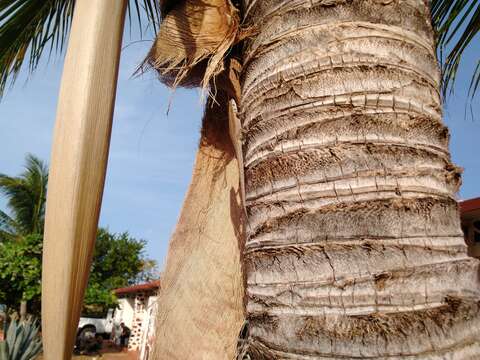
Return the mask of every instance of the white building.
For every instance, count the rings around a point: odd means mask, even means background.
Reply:
[[[160,281],[159,280],[148,283],[123,288],[119,288],[114,291],[119,301],[119,307],[115,312],[114,319],[114,323],[120,324],[122,322],[131,329],[131,334],[128,345],[128,350],[137,351],[141,360],[148,360],[154,335],[154,327],[156,311],[157,297],[156,295],[160,288]]]

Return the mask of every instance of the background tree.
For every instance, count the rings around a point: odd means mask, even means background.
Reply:
[[[116,307],[117,301],[112,290],[142,282],[158,279],[159,274],[156,270],[156,262],[145,257],[144,251],[146,243],[144,240],[138,240],[132,237],[126,232],[118,234],[109,233],[107,229],[101,229],[98,231],[93,260],[92,268],[84,301],[84,308],[86,313],[91,312],[104,312],[109,308]]]
[[[48,180],[48,170],[45,164],[41,160],[30,154],[26,156],[25,172],[16,177],[12,177],[4,174],[0,174],[0,192],[7,200],[7,205],[10,215],[0,209],[0,241],[13,241],[18,240],[25,236],[33,234],[43,234],[43,229],[45,210],[46,192]]]
[[[39,314],[40,309],[41,276],[42,236],[39,234],[31,234],[23,237],[16,241],[0,243],[0,303],[5,305],[10,309],[18,309],[21,303],[29,303],[29,312],[33,314]]]
[[[158,279],[159,274],[154,260],[146,258],[145,253],[146,241],[133,238],[127,233],[115,234],[99,228],[90,277],[84,301],[84,313],[89,314],[103,314],[108,309],[116,306],[117,300],[113,292],[115,288],[125,287],[137,283]],[[0,243],[0,304],[4,304],[10,309],[17,309],[22,301],[28,302],[30,314],[40,315],[42,239],[41,234],[32,234],[23,237],[17,241]]]
[[[16,309],[21,305],[21,313],[25,315],[27,301],[30,305],[30,312],[36,314],[40,312],[42,248],[45,205],[48,176],[48,167],[44,162],[29,153],[26,158],[25,172],[16,177],[0,174],[0,192],[7,200],[8,212],[0,210],[0,277],[0,303]],[[117,304],[112,289],[123,287],[142,281],[148,281],[159,276],[156,270],[156,262],[145,257],[145,241],[133,238],[127,232],[115,234],[101,228],[98,232],[91,273],[84,303],[87,311],[101,312]]]
[[[4,245],[5,256],[12,256],[11,270],[13,275],[22,260],[14,257],[18,254],[23,254],[29,258],[29,251],[36,251],[34,240],[43,234],[47,183],[48,183],[48,170],[45,164],[39,159],[29,153],[26,157],[25,171],[17,177],[8,176],[0,173],[0,193],[6,197],[8,209],[11,215],[0,210],[0,242],[11,242]],[[22,291],[20,305],[20,317],[25,317],[27,310],[27,302],[37,293],[36,284],[31,282],[35,272],[25,275],[17,286],[21,286]],[[31,257],[35,263],[39,261],[36,257]],[[31,271],[30,263],[25,267]]]

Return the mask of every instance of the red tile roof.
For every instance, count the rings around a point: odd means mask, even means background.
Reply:
[[[121,288],[115,289],[114,292],[117,295],[131,293],[143,291],[156,290],[161,287],[160,286],[160,280],[156,280],[151,282],[132,286]]]
[[[472,198],[474,199],[470,199],[462,201],[459,202],[459,205],[461,213],[464,213],[480,209],[480,198]]]

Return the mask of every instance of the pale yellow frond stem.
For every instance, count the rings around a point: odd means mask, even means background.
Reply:
[[[58,103],[56,123],[51,161],[46,215],[42,286],[42,330],[45,360],[70,360],[84,293],[88,278],[97,229],[107,163],[121,44],[127,0],[77,0],[65,63]]]

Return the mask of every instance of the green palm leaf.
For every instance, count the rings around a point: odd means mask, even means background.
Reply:
[[[4,212],[0,210],[0,243],[6,241],[10,241],[14,240],[19,232],[18,225],[13,218],[12,218],[7,214]]]
[[[443,72],[443,80],[442,91],[444,95],[450,90],[452,90],[460,63],[464,52],[476,37],[480,29],[480,0],[431,0],[432,20],[438,35],[438,41],[437,45],[441,55]],[[473,72],[472,78],[470,84],[469,93],[472,97],[476,92],[480,83],[480,59]]]
[[[46,50],[57,53],[61,52],[65,46],[72,18],[75,0],[0,0],[0,96],[2,95],[9,80],[13,84],[23,64],[28,61],[28,68],[31,73],[37,66],[40,59]],[[159,17],[159,6],[157,0],[130,0],[128,10],[128,18],[132,24],[132,7],[134,8],[138,22],[141,28],[142,13],[146,14],[149,23],[156,33]]]
[[[16,177],[0,174],[0,193],[6,197],[7,201],[7,205],[12,215],[9,216],[3,212],[0,213],[0,229],[4,235],[7,233],[13,234],[17,237],[24,235],[43,232],[43,227],[45,211],[46,193],[48,178],[48,170],[46,166],[43,162],[32,155],[27,155],[25,171],[20,176]]]

